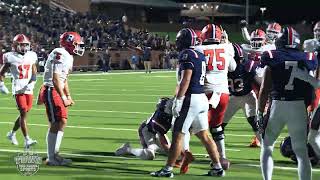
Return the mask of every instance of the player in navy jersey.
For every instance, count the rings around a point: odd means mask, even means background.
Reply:
[[[262,66],[266,66],[266,69],[263,78],[258,100],[258,116],[257,121],[259,126],[259,130],[262,132],[263,138],[260,158],[262,174],[264,180],[272,180],[273,164],[272,153],[274,148],[274,144],[285,125],[287,125],[289,134],[292,141],[292,147],[296,155],[298,163],[298,174],[300,180],[311,180],[311,168],[310,161],[308,157],[306,142],[307,142],[307,128],[308,124],[307,119],[306,105],[310,104],[312,94],[314,91],[312,86],[308,83],[295,77],[296,68],[305,68],[309,71],[314,71],[317,67],[317,60],[310,57],[309,53],[301,52],[299,51],[300,41],[299,34],[291,27],[287,27],[282,30],[282,36],[276,40],[277,50],[269,51],[265,52],[262,56],[261,62]],[[267,122],[263,122],[263,114],[269,94],[271,98],[270,116]]]
[[[230,93],[229,103],[224,117],[223,126],[224,129],[236,112],[241,108],[244,112],[248,122],[251,126],[253,131],[254,131],[255,135],[259,136],[258,130],[255,122],[257,105],[257,99],[256,95],[252,90],[253,85],[259,84],[257,75],[254,68],[253,70],[250,65],[251,65],[250,61],[244,61],[243,54],[241,47],[237,44],[233,44],[235,52],[235,59],[237,63],[237,67],[234,72],[228,72],[229,89]]]
[[[151,176],[160,177],[174,177],[172,170],[176,160],[180,154],[182,149],[182,143],[184,136],[189,130],[192,125],[192,132],[197,136],[205,146],[208,153],[212,161],[212,168],[208,173],[209,176],[224,176],[224,170],[223,170],[219,160],[219,154],[216,146],[214,142],[210,137],[208,131],[208,120],[207,115],[209,106],[208,101],[203,88],[205,77],[206,69],[205,56],[201,53],[190,48],[197,45],[197,36],[194,30],[186,28],[179,31],[176,38],[176,44],[178,51],[180,51],[179,57],[178,82],[177,90],[172,109],[174,118],[173,121],[173,131],[172,140],[166,165],[161,170],[151,173]]]
[[[154,160],[156,152],[164,153],[168,152],[170,146],[170,142],[166,134],[171,127],[172,119],[172,108],[173,98],[164,97],[158,100],[160,101],[157,104],[155,112],[151,116],[150,118],[142,122],[140,126],[138,131],[140,139],[140,143],[142,146],[142,148],[131,148],[129,141],[116,150],[115,155],[120,156],[130,154],[134,155],[142,159],[149,160]]]

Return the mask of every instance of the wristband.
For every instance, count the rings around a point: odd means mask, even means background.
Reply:
[[[66,95],[67,99],[71,99],[71,95],[67,95],[67,97]]]
[[[67,98],[64,94],[62,97],[61,95],[62,100],[67,100]]]

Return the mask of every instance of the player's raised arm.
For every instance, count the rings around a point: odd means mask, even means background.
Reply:
[[[250,42],[250,36],[247,28],[248,22],[247,24],[246,20],[242,20],[240,21],[241,31],[243,38],[246,42]]]

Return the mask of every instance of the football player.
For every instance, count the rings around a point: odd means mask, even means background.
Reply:
[[[216,142],[221,158],[226,159],[224,141],[224,135],[222,127],[223,120],[227,107],[229,99],[228,78],[227,73],[235,70],[237,65],[236,61],[234,59],[234,49],[231,43],[221,43],[222,37],[222,32],[220,27],[214,24],[209,24],[203,28],[201,36],[202,41],[202,45],[194,47],[196,50],[202,53],[206,56],[206,75],[204,87],[207,96],[209,101],[209,106],[208,119],[210,131],[215,142]]]
[[[250,66],[250,61],[243,61],[243,54],[242,49],[238,44],[233,44],[235,52],[235,59],[237,63],[237,69],[233,72],[228,72],[228,76],[230,96],[229,103],[224,117],[223,124],[223,130],[234,115],[239,109],[243,110],[248,122],[252,128],[257,137],[259,137],[258,129],[255,123],[257,104],[257,98],[255,94],[252,89],[253,86],[259,86],[259,83],[257,79],[257,76],[254,69]]]
[[[312,121],[311,119],[311,124],[309,134],[308,141],[313,148],[318,157],[320,158],[320,134],[319,130],[320,122],[320,109],[319,105],[320,95],[320,89],[318,88],[317,87],[315,91],[316,97],[311,105],[308,110],[312,112],[311,115]],[[314,34],[314,38],[313,39],[305,40],[303,45],[304,51],[309,52],[313,52],[318,58],[319,61],[320,57],[320,21],[318,21],[315,25],[313,30]],[[317,72],[312,74],[318,79],[320,79],[320,69],[318,66]]]
[[[279,23],[273,22],[268,25],[266,29],[266,38],[267,44],[274,44],[276,39],[281,35],[281,25]],[[245,41],[250,42],[250,38],[251,40],[247,27],[248,23],[244,20],[241,20],[240,23],[242,34],[243,37]]]
[[[264,31],[260,29],[257,29],[251,33],[250,40],[250,44],[242,44],[241,46],[243,49],[244,57],[245,61],[250,62],[249,66],[251,70],[255,70],[258,78],[257,79],[260,85],[261,83],[264,72],[264,68],[260,67],[261,54],[266,51],[276,49],[275,45],[270,43],[268,44],[266,39],[266,35]],[[259,137],[255,136],[254,136],[250,145],[248,146],[253,147],[259,147],[260,142],[259,141]],[[257,96],[258,96],[259,87],[256,83],[254,87],[253,85],[253,89]]]
[[[25,139],[24,144],[25,148],[28,148],[38,142],[29,137],[28,133],[27,120],[27,116],[32,107],[33,95],[33,90],[36,83],[36,76],[37,70],[36,66],[37,58],[37,54],[30,50],[30,42],[28,38],[23,34],[18,34],[13,38],[12,51],[8,52],[3,55],[3,60],[4,64],[1,68],[0,73],[0,88],[3,93],[8,93],[8,91],[4,84],[5,71],[10,70],[12,77],[12,93],[14,96],[18,110],[19,110],[19,115],[13,127],[12,131],[8,132],[7,136],[13,145],[18,145],[18,142],[16,138],[16,132],[21,126],[21,130]]]
[[[38,104],[44,103],[46,107],[46,111],[49,123],[49,129],[47,133],[47,153],[48,157],[46,161],[47,165],[57,166],[64,165],[71,163],[71,160],[63,158],[59,155],[60,146],[63,138],[64,133],[64,129],[66,125],[68,116],[67,110],[68,106],[74,105],[74,102],[71,96],[67,78],[69,73],[72,69],[73,63],[73,56],[82,56],[84,53],[84,44],[80,35],[76,32],[64,32],[60,37],[60,48],[55,48],[49,55],[45,65],[44,80],[43,86],[41,88],[38,99]]]
[[[265,180],[272,180],[273,164],[272,154],[275,141],[286,124],[292,141],[292,147],[296,155],[298,163],[298,171],[299,179],[307,180],[311,180],[311,167],[306,145],[307,137],[307,128],[308,124],[307,119],[307,115],[305,103],[310,102],[312,97],[313,87],[308,83],[299,79],[295,78],[295,72],[297,68],[305,68],[309,71],[314,71],[317,67],[317,60],[310,57],[310,53],[299,52],[300,40],[299,34],[291,27],[287,27],[282,30],[282,36],[277,39],[276,42],[277,50],[269,51],[265,52],[262,56],[261,61],[262,66],[266,66],[259,94],[258,103],[258,119],[257,117],[258,126],[263,138],[260,159],[262,175]],[[266,103],[270,94],[272,101],[271,103],[270,114],[268,121],[263,121],[263,115]]]
[[[142,159],[149,160],[154,160],[156,152],[165,153],[169,151],[170,146],[170,142],[166,134],[171,127],[172,117],[172,105],[173,99],[167,98],[169,97],[165,97],[160,99],[156,107],[156,110],[148,120],[143,121],[139,128],[138,133],[139,133],[140,141],[142,148],[132,148],[129,142],[124,144],[116,150],[115,155],[120,156],[128,154],[134,155]]]
[[[220,163],[219,156],[215,143],[210,137],[208,133],[208,122],[207,118],[208,108],[208,101],[204,91],[204,87],[206,71],[206,67],[205,58],[203,54],[191,48],[198,44],[196,34],[194,30],[189,28],[184,28],[178,32],[176,39],[177,50],[180,51],[179,58],[179,68],[177,74],[179,83],[178,83],[176,96],[173,102],[173,107],[172,109],[174,118],[173,121],[173,136],[166,165],[161,170],[151,173],[151,176],[160,177],[173,177],[172,169],[182,149],[182,142],[185,134],[189,131],[192,125],[192,131],[201,141],[204,145],[212,161],[211,165],[211,169],[208,173],[209,176],[217,176],[219,177],[224,176],[225,173]]]

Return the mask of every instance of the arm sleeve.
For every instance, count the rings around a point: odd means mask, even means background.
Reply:
[[[245,27],[243,28],[241,28],[242,35],[244,39],[246,42],[250,42],[250,36],[247,28]]]

